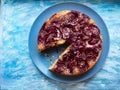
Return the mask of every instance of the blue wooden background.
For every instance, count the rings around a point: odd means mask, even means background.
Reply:
[[[88,80],[80,83],[73,83],[67,84],[56,82],[50,79],[45,76],[39,71],[36,68],[32,62],[31,58],[29,57],[28,44],[28,40],[30,29],[34,21],[40,13],[48,7],[56,3],[68,1],[69,0],[59,0],[61,1],[55,0],[39,0],[41,1],[35,0],[2,0],[1,6],[0,27],[1,28],[0,33],[0,67],[1,65],[0,74],[0,79],[1,89],[4,90],[81,90],[79,89],[86,90],[96,90],[100,89],[115,90],[120,90],[120,3],[119,1],[111,0],[92,0],[94,1],[86,0],[75,0],[73,1],[81,3],[90,7],[94,10],[102,17],[106,24],[109,32],[110,38],[110,49],[106,62],[104,66],[95,76]]]

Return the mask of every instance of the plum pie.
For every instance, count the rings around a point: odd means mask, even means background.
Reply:
[[[53,64],[49,69],[51,71],[58,73],[58,74],[71,76],[83,74],[84,73],[91,69],[96,63],[98,60],[101,54],[102,48],[102,36],[98,27],[94,21],[94,20],[85,14],[84,13],[73,10],[65,10],[56,13],[46,20],[39,32],[37,41],[38,45],[38,50],[42,52],[42,51],[52,47],[68,43],[69,45],[62,53]]]

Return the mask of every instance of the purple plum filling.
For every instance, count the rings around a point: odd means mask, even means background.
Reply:
[[[80,12],[74,11],[72,11],[68,13],[67,12],[68,16],[67,18],[58,18],[52,21],[48,27],[46,29],[45,27],[45,23],[42,27],[39,34],[38,39],[38,43],[42,43],[47,47],[50,42],[54,42],[61,39],[65,39],[66,41],[67,42],[71,44],[72,42],[72,47],[70,51],[63,55],[63,57],[59,60],[58,60],[57,64],[57,68],[54,70],[59,73],[63,72],[65,68],[69,70],[70,73],[73,73],[74,68],[76,67],[80,70],[84,72],[86,71],[89,66],[88,62],[91,60],[96,60],[97,56],[98,58],[99,50],[103,49],[102,48],[102,42],[100,38],[100,31],[97,26],[89,23],[88,21],[90,18],[86,15]],[[92,47],[87,47],[86,42],[88,42],[88,44]]]

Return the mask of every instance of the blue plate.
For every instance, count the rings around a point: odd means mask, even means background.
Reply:
[[[91,77],[99,71],[102,67],[105,61],[108,54],[109,48],[109,36],[108,31],[104,22],[98,14],[90,8],[84,5],[79,3],[70,2],[66,2],[64,3],[60,3],[52,6],[43,11],[37,18],[33,24],[33,25],[30,32],[29,39],[29,49],[30,55],[33,61],[33,62],[38,69],[45,75],[50,78],[57,81],[66,83],[75,82],[80,82],[85,80]],[[63,52],[63,48],[65,49],[66,46],[60,46],[58,49],[58,51],[60,52],[56,53],[56,48],[53,48],[45,51],[41,53],[38,51],[37,46],[37,39],[39,31],[45,21],[50,17],[57,12],[61,11],[63,10],[74,10],[82,12],[89,16],[95,21],[101,32],[103,37],[103,47],[101,55],[98,61],[94,67],[92,69],[85,73],[81,75],[73,77],[64,76],[53,73],[48,70],[48,69],[51,65],[50,62],[50,58],[46,56],[45,57],[45,53],[49,53],[50,55],[48,56],[52,56],[52,60],[54,60],[58,57],[61,52]]]

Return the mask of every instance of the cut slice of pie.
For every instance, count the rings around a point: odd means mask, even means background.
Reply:
[[[72,10],[63,10],[65,11],[61,11],[55,14],[51,17],[45,22],[40,30],[38,37],[38,50],[41,51],[45,50],[45,49],[63,44],[67,43],[70,44],[66,49],[59,57],[49,69],[51,71],[55,72],[59,74],[66,75],[71,75],[69,76],[78,75],[86,72],[89,70],[95,65],[99,58],[102,50],[102,36],[99,29],[96,25],[94,21],[88,16],[80,12]]]

